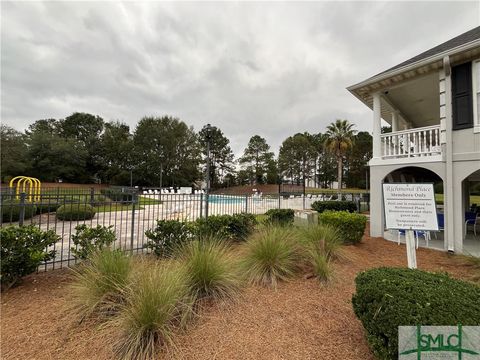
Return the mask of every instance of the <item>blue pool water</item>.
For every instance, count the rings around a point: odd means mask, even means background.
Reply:
[[[220,204],[235,204],[244,203],[245,201],[245,197],[230,195],[209,195],[209,203]]]

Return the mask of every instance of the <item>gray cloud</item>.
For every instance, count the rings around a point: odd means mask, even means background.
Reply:
[[[383,70],[479,24],[479,2],[396,2],[236,3],[92,2],[2,2],[1,68],[2,102],[1,114],[3,122],[20,130],[39,118],[62,118],[75,111],[85,111],[100,115],[106,120],[121,120],[133,126],[144,115],[175,115],[198,129],[208,122],[220,127],[231,140],[234,151],[239,154],[254,133],[264,136],[276,151],[284,138],[296,132],[318,132],[336,118],[347,118],[363,130],[371,130],[371,112],[346,91],[345,87]]]

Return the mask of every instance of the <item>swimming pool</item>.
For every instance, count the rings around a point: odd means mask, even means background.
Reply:
[[[228,195],[209,195],[209,203],[216,204],[237,204],[244,203],[245,201],[245,197],[240,196]]]

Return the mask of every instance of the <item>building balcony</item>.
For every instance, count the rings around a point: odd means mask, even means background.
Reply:
[[[442,161],[442,148],[441,143],[442,133],[440,125],[435,125],[431,126],[423,127],[381,134],[380,136],[381,150],[380,157],[373,162],[385,164],[427,162],[438,161]]]

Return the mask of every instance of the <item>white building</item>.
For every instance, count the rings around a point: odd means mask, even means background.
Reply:
[[[480,181],[480,27],[477,27],[389,69],[348,88],[350,92],[373,110],[373,157],[370,162],[371,198],[371,236],[389,238],[384,226],[384,214],[381,183],[386,182],[420,182],[443,181],[444,195],[444,207],[439,209],[444,219],[444,232],[430,242],[430,246],[461,253],[466,252],[480,254],[480,219],[477,219],[477,238],[473,234],[472,224],[466,228],[465,217],[471,216],[469,190],[470,186]],[[381,133],[381,123],[382,119],[391,125],[392,133]]]

